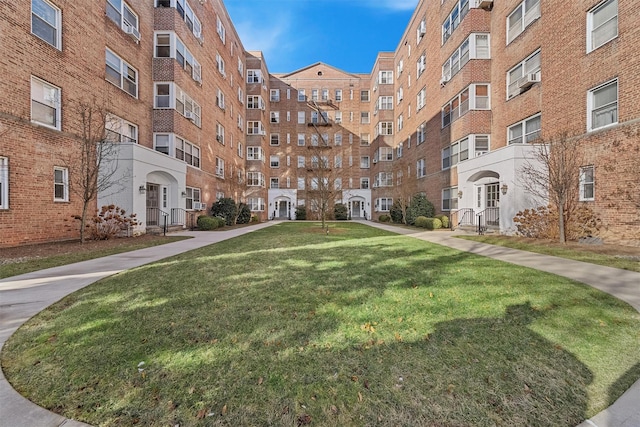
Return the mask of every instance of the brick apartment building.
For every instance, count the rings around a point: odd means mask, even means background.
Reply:
[[[246,202],[261,219],[293,219],[297,205],[305,205],[312,216],[318,209],[316,193],[325,184],[331,186],[333,202],[346,203],[353,218],[377,219],[395,200],[423,192],[441,212],[463,222],[482,214],[506,233],[514,231],[512,218],[519,210],[535,205],[519,171],[531,159],[535,140],[566,132],[579,138],[585,162],[578,177],[581,203],[587,204],[604,220],[604,237],[637,245],[640,240],[640,151],[640,107],[634,102],[640,82],[640,55],[633,51],[640,43],[640,13],[631,0],[581,0],[567,3],[556,0],[503,1],[467,0],[420,1],[395,52],[380,52],[370,74],[352,74],[320,62],[287,74],[270,74],[261,52],[245,51],[221,0],[116,0],[68,2],[57,0],[22,0],[1,3],[0,43],[6,50],[0,62],[5,100],[0,111],[0,246],[76,238],[82,202],[73,190],[73,157],[79,155],[79,139],[85,129],[79,107],[90,105],[105,113],[108,140],[117,141],[118,156],[108,166],[114,169],[119,191],[102,191],[92,208],[113,203],[137,214],[141,232],[164,221],[184,226],[223,195]]]

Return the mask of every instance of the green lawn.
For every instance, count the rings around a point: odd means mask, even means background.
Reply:
[[[191,426],[310,425],[333,426],[573,426],[609,405],[640,376],[640,316],[631,307],[599,291],[555,276],[468,254],[354,223],[333,223],[327,236],[313,223],[284,223],[111,277],[72,295],[30,320],[7,342],[1,358],[5,374],[14,387],[36,403],[69,417],[102,426]]]
[[[557,242],[541,241],[530,239],[500,235],[487,235],[483,236],[471,235],[462,235],[457,237],[464,239],[538,253],[616,268],[640,272],[640,262],[638,259],[637,252],[633,252],[637,255],[614,255],[609,253],[601,247],[596,245],[592,246],[586,245],[577,246],[574,242],[563,245]],[[616,252],[610,249],[609,252]]]

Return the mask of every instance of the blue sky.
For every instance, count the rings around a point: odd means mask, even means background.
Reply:
[[[395,50],[419,0],[223,0],[246,50],[263,50],[270,73],[291,72],[317,62],[323,62],[351,73],[370,73],[378,52]]]

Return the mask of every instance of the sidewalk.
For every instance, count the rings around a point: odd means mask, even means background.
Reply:
[[[275,224],[275,222],[267,222],[255,226],[220,232],[186,232],[178,234],[193,236],[194,238],[159,246],[35,272],[0,280],[0,348],[12,333],[32,316],[67,295],[109,275],[251,232]],[[630,272],[622,270],[474,242],[453,237],[455,233],[444,231],[434,232],[410,229],[366,221],[361,222],[365,224],[434,243],[559,275],[583,282],[611,294],[628,303],[640,312],[640,273]],[[82,423],[65,418],[41,408],[20,395],[8,383],[0,371],[0,427],[68,427],[87,426]],[[638,381],[613,405],[577,427],[640,427],[640,381]]]

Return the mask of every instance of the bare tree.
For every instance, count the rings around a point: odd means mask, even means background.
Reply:
[[[579,138],[570,136],[566,131],[547,138],[542,138],[535,141],[535,147],[532,158],[523,165],[520,171],[523,185],[526,190],[540,200],[548,200],[551,205],[557,208],[559,240],[562,244],[566,242],[566,228],[573,214],[578,207],[579,193],[579,179],[581,168],[584,164],[583,152],[579,148]]]
[[[416,182],[416,176],[411,176],[410,171],[410,167],[408,168],[405,162],[394,162],[393,170],[393,174],[396,180],[396,184],[393,189],[394,203],[399,206],[402,216],[401,221],[403,224],[407,224],[407,214],[413,195],[417,193]]]
[[[118,167],[117,161],[118,155],[118,144],[123,136],[112,130],[118,127],[113,116],[109,114],[105,104],[94,99],[79,102],[75,110],[76,116],[79,122],[78,137],[78,144],[63,161],[64,165],[69,171],[69,181],[70,193],[77,195],[82,201],[82,214],[76,217],[80,220],[80,239],[83,244],[86,238],[87,216],[96,210],[90,208],[91,203],[95,203],[98,195],[110,190],[114,193],[124,189],[124,182],[127,177],[122,175],[116,175]]]

